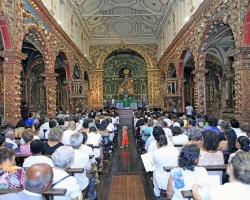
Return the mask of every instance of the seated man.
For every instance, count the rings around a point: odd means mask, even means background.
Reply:
[[[28,200],[26,199],[35,200],[44,200],[43,196],[42,195],[46,190],[50,188],[52,181],[53,177],[53,173],[52,168],[48,165],[44,163],[43,164],[39,164],[33,165],[27,170],[25,178],[25,188],[23,191],[16,193],[12,193],[0,196],[0,200],[12,199],[19,200]]]
[[[44,142],[43,142],[40,140],[33,140],[30,145],[30,147],[32,155],[25,159],[24,164],[23,162],[23,167],[29,167],[33,165],[33,164],[44,163],[45,163],[51,166],[52,167],[54,167],[54,163],[53,162],[49,157],[41,155],[44,149]]]

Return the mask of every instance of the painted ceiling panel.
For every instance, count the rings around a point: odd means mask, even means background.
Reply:
[[[129,42],[129,40],[134,39],[131,37],[138,37],[142,40],[147,40],[148,43],[149,40],[156,41],[159,34],[160,33],[166,17],[176,0],[163,1],[161,0],[69,0],[74,5],[75,12],[79,15],[82,22],[85,30],[92,41],[96,39],[98,40],[103,39],[116,39]]]

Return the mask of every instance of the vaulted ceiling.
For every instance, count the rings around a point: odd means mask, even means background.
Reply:
[[[84,28],[92,43],[100,43],[101,40],[104,43],[134,43],[136,40],[136,43],[156,43],[158,37],[164,24],[166,18],[170,12],[172,7],[177,0],[69,0],[73,6],[75,11],[83,24]]]

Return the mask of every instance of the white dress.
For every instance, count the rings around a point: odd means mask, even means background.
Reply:
[[[173,180],[173,188],[174,194],[172,200],[185,200],[188,198],[183,198],[181,191],[186,190],[191,190],[193,186],[196,182],[197,178],[203,176],[208,176],[208,174],[205,168],[203,167],[196,167],[195,166],[194,171],[186,170],[181,169],[183,168],[176,168],[179,169],[180,169],[183,175],[184,185],[184,187],[179,189],[176,188]],[[173,177],[174,171],[176,169],[172,169],[171,172],[172,177]]]

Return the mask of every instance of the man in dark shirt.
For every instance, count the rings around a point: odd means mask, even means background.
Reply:
[[[21,107],[21,115],[24,121],[27,119],[28,119],[29,108],[27,107],[26,102],[23,102],[23,105]]]

